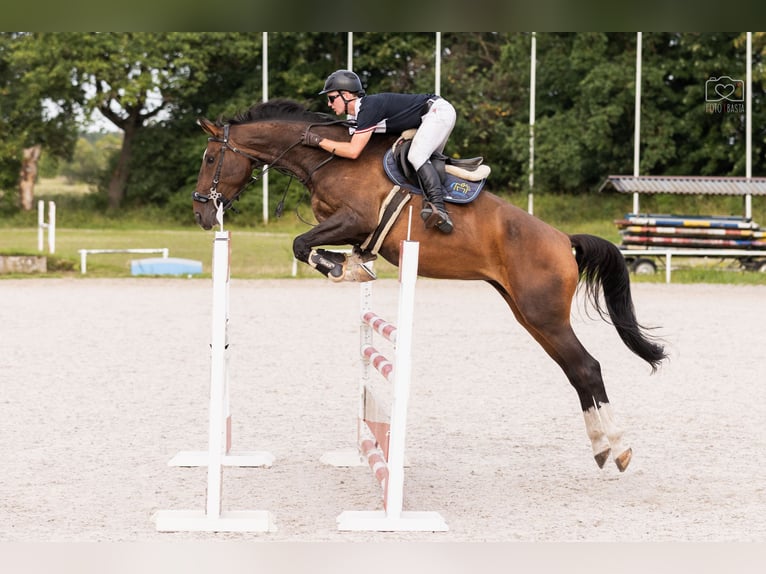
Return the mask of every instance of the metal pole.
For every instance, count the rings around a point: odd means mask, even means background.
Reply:
[[[752,82],[752,32],[747,32],[746,55],[746,99],[745,103],[746,107],[746,178],[750,179],[752,176],[752,98],[751,94]],[[745,218],[752,219],[752,195],[748,192],[745,196]]]
[[[348,40],[347,45],[347,70],[353,70],[353,32],[348,32],[347,36]]]
[[[434,94],[439,95],[440,93],[441,62],[441,32],[436,32],[435,45],[435,79]]]
[[[638,178],[640,169],[640,130],[641,116],[640,112],[642,63],[642,33],[637,31],[636,58],[635,103],[635,120],[634,143],[634,171],[633,176]],[[633,198],[633,213],[639,213],[639,194],[634,191]]]
[[[533,194],[534,180],[534,135],[536,88],[536,33],[532,31],[531,45],[530,68],[530,78],[529,139],[529,181],[528,204],[528,213],[534,214],[534,198]]]
[[[264,103],[268,101],[268,33],[263,31],[262,40],[262,67],[263,71],[262,82],[263,90],[262,99]],[[262,167],[263,203],[263,222],[268,224],[269,218],[269,189],[267,164]]]

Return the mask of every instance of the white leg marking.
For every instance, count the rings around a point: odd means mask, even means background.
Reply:
[[[606,403],[601,405],[598,410],[602,424],[610,445],[611,445],[613,454],[615,458],[619,456],[629,448],[623,441],[623,436],[624,432],[617,424],[610,404]]]
[[[594,456],[603,453],[609,449],[609,441],[602,427],[602,424],[597,410],[594,406],[583,412],[587,435],[591,441]]]

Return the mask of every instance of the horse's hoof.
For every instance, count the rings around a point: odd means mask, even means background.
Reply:
[[[608,447],[607,449],[593,456],[599,468],[603,468],[610,455],[610,450]]]
[[[363,282],[374,281],[377,277],[375,273],[363,264],[355,264],[348,269],[344,275],[344,279],[348,281]]]
[[[622,453],[622,454],[615,458],[615,463],[620,472],[624,472],[628,466],[631,460],[632,456],[632,449],[628,448],[627,450]]]

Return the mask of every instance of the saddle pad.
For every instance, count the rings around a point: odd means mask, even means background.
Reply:
[[[484,186],[486,179],[475,182],[464,180],[451,174],[447,174],[446,179],[443,185],[445,190],[445,198],[446,202],[461,204],[469,203],[476,199]],[[398,166],[391,149],[384,154],[384,170],[392,182],[412,193],[422,195],[422,191],[419,187],[412,184],[402,173]]]

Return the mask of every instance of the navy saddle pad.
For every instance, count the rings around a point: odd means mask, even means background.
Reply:
[[[452,203],[464,204],[472,202],[478,195],[484,186],[486,179],[475,182],[462,179],[448,173],[446,176],[446,180],[443,184],[445,191],[445,201]],[[396,184],[414,194],[422,195],[422,190],[418,186],[411,183],[404,175],[399,168],[393,153],[389,148],[384,157],[384,169],[389,178]]]

